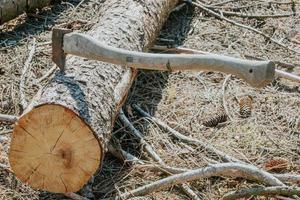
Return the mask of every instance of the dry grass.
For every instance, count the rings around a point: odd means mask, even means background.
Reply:
[[[237,78],[233,77],[227,82],[225,97],[228,109],[234,120],[226,122],[213,128],[208,128],[202,125],[203,121],[207,118],[217,114],[223,106],[222,100],[223,96],[222,87],[225,75],[220,73],[188,72],[165,73],[155,72],[140,72],[132,88],[125,107],[131,121],[135,121],[141,118],[134,111],[131,117],[130,106],[134,102],[140,105],[150,113],[166,122],[175,129],[192,137],[207,141],[230,155],[258,166],[264,168],[266,163],[272,159],[283,158],[287,161],[288,165],[279,172],[291,172],[300,174],[300,164],[299,160],[300,150],[300,93],[299,84],[286,80],[277,78],[272,84],[260,90],[252,88]],[[29,52],[29,47],[34,36],[37,47],[26,81],[28,101],[45,82],[36,83],[51,67],[50,29],[55,25],[67,26],[68,23],[78,19],[89,21],[78,26],[82,30],[88,29],[96,20],[97,8],[102,5],[93,1],[85,2],[74,11],[78,2],[71,1],[45,10],[36,17],[26,18],[22,17],[1,27],[0,38],[0,109],[1,113],[5,113],[17,115],[22,112],[19,106],[19,89],[20,73]],[[300,76],[300,65],[299,56],[278,46],[258,35],[214,18],[189,5],[171,15],[158,40],[157,44],[180,45],[191,48],[239,57],[251,56],[287,62],[296,64],[292,72]],[[145,139],[152,144],[156,151],[168,165],[192,168],[208,165],[208,153],[194,146],[189,146],[178,141],[172,140],[165,131],[161,130],[157,125],[145,120],[135,122],[135,126],[145,134]],[[155,180],[159,179],[164,176],[156,172],[147,171],[132,167],[117,160],[113,156],[108,156],[101,172],[96,175],[93,190],[95,197],[108,197],[119,192],[127,191]],[[261,20],[251,19],[231,18],[242,23],[255,27],[292,48],[300,50],[300,45],[290,40],[295,31],[300,31],[299,14],[294,17]],[[257,183],[237,179],[211,178],[192,182],[191,187],[204,199],[218,199],[228,191],[244,187],[248,187]],[[10,173],[0,169],[0,199],[52,199],[63,197],[33,190],[19,182]],[[272,14],[287,12],[291,12],[291,4],[282,5],[242,1],[224,4],[223,9],[232,10],[242,6],[252,6],[240,11],[249,13]],[[122,147],[142,159],[149,159],[143,153],[129,131],[123,130],[115,134],[117,138],[122,138]],[[236,99],[244,95],[250,95],[254,98],[253,109],[251,117],[245,119],[239,118],[239,106]],[[135,199],[189,199],[176,187]],[[1,153],[1,164],[8,164],[7,157],[7,152],[10,134],[1,135],[0,140],[2,146]],[[11,129],[10,125],[1,124],[0,132]],[[116,121],[116,130],[122,126],[121,122]],[[300,11],[300,6],[296,3],[296,10]],[[217,157],[209,158],[219,161]],[[221,1],[209,1],[215,3]]]

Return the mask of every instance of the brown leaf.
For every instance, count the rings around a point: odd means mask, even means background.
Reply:
[[[288,160],[283,158],[273,158],[275,159],[270,159],[265,162],[264,166],[266,170],[271,171],[278,171],[276,172],[282,171],[288,169],[290,165]]]

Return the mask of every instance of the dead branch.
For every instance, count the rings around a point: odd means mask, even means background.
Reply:
[[[46,72],[45,75],[44,75],[40,78],[38,79],[36,83],[40,83],[44,80],[46,79],[54,73],[57,68],[57,66],[55,65],[53,66],[49,69],[50,70]]]
[[[36,45],[36,41],[35,38],[34,38],[31,45],[29,55],[25,62],[24,67],[21,74],[19,89],[20,89],[20,103],[22,107],[23,111],[28,105],[28,103],[26,99],[25,90],[25,82],[27,71],[29,70],[33,56],[35,52]]]
[[[222,97],[223,107],[226,114],[231,121],[233,120],[233,118],[229,112],[226,101],[226,96],[225,92],[227,83],[231,76],[232,75],[227,75],[224,80],[224,81],[222,85]]]
[[[121,108],[119,116],[120,119],[123,123],[126,126],[130,129],[133,135],[139,139],[141,144],[143,147],[144,151],[146,151],[149,156],[154,160],[157,162],[162,164],[163,162],[161,158],[159,156],[153,149],[151,145],[147,142],[145,141],[142,135],[142,133],[136,129],[134,127],[129,121],[125,115],[122,108]]]
[[[141,168],[145,168],[152,169],[157,171],[161,171],[162,170],[167,172],[171,174],[177,174],[189,171],[190,169],[174,167],[169,166],[165,165],[151,164],[143,164],[137,167]],[[294,174],[270,174],[274,177],[278,179],[282,182],[288,182],[292,183],[299,184],[300,180],[300,175]],[[211,165],[213,164],[208,164]]]
[[[119,144],[113,145],[110,144],[108,147],[110,153],[114,154],[113,155],[121,160],[131,162],[134,164],[139,164],[138,168],[146,168],[170,174],[177,174],[186,172],[190,170],[191,169],[184,168],[172,167],[165,164],[161,165],[162,164],[156,164],[150,163],[152,164],[147,164],[142,160],[136,157],[128,152],[124,151]],[[278,179],[282,182],[288,182],[298,184],[300,183],[300,175],[294,174],[273,174],[271,175]]]
[[[0,121],[10,122],[13,123],[18,120],[18,117],[13,115],[0,114]]]
[[[245,14],[238,12],[232,12],[220,10],[219,11],[222,15],[231,16],[239,17],[244,18],[252,18],[259,19],[274,18],[278,18],[289,17],[294,15],[294,13],[279,14],[273,15],[251,15]]]
[[[270,174],[253,166],[249,165],[242,164],[236,163],[224,163],[222,164],[217,164],[208,166],[208,167],[192,170],[182,173],[170,176],[166,178],[159,180],[122,194],[118,197],[121,199],[126,199],[131,197],[145,195],[155,191],[157,191],[179,184],[200,179],[201,178],[206,178],[214,176],[239,177],[245,178],[251,180],[255,180],[271,186],[285,186],[281,181],[274,177]]]
[[[226,17],[221,14],[219,14],[211,9],[206,7],[205,5],[198,1],[196,3],[190,0],[186,0],[186,2],[188,2],[191,4],[196,6],[213,16],[217,18],[228,22],[239,27],[252,31],[262,36],[271,41],[279,46],[280,46],[295,53],[300,54],[300,52],[285,45],[279,42],[268,35],[254,28],[237,22]]]
[[[81,196],[75,193],[64,193],[65,196],[71,198],[69,199],[78,200],[90,200],[88,198]]]
[[[144,149],[151,158],[162,165],[165,165],[165,163],[160,157],[153,149],[151,145],[143,139],[142,133],[139,132],[130,122],[125,115],[122,109],[121,108],[119,117],[120,119],[131,131],[140,141],[144,148]],[[200,200],[200,198],[195,193],[188,185],[184,184],[182,184],[181,187],[184,192],[191,198],[195,200]],[[128,154],[127,156],[129,156]]]
[[[243,189],[231,192],[228,193],[224,195],[222,199],[225,200],[233,200],[237,199],[242,198],[253,196],[260,196],[279,195],[284,195],[289,196],[296,195],[300,195],[300,187],[296,187],[280,186],[275,186],[273,187],[259,187]]]
[[[267,0],[258,0],[259,2],[271,4],[277,4],[282,5],[293,4],[293,2],[294,0],[284,2],[280,2]]]
[[[0,135],[3,135],[11,133],[13,130],[9,129],[10,130],[5,130],[0,132]],[[0,119],[0,121],[1,121],[1,120]]]
[[[300,183],[300,175],[294,174],[273,174],[273,176],[279,179],[283,182],[289,182],[293,183],[298,184]]]
[[[145,162],[136,157],[130,153],[122,149],[122,148],[118,142],[118,144],[114,144],[110,143],[108,145],[108,151],[114,156],[120,160],[122,160],[124,162],[130,162],[132,164],[141,164],[141,165],[145,164]],[[117,139],[112,139],[115,140]]]
[[[220,157],[223,161],[228,162],[233,162],[244,163],[244,162],[228,155],[212,146],[208,142],[204,142],[193,138],[188,137],[175,130],[170,127],[165,123],[159,119],[153,117],[143,110],[138,106],[136,105],[131,106],[139,113],[144,117],[146,117],[150,119],[150,120],[154,122],[167,131],[174,137],[179,140],[181,140],[187,143],[200,146],[206,150]]]
[[[12,173],[14,172],[9,168],[10,167],[4,164],[1,164],[0,162],[0,168],[7,171],[7,172]]]
[[[208,6],[219,6],[230,3],[230,2],[234,2],[237,0],[228,0],[218,3],[211,4]]]

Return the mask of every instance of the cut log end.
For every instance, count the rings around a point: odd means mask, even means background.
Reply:
[[[22,181],[36,188],[59,193],[76,192],[82,187],[97,170],[102,160],[102,148],[96,137],[90,127],[75,113],[71,110],[60,105],[52,104],[45,104],[34,108],[21,117],[16,123],[13,132],[9,156],[10,164],[17,177]]]

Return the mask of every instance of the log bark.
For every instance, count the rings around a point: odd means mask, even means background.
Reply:
[[[42,8],[50,4],[52,0],[0,0],[0,24],[1,24],[15,18],[16,17],[25,12],[31,12],[35,10],[36,9]]]
[[[40,90],[30,105],[16,123],[13,133],[9,157],[10,163],[13,170],[18,178],[36,188],[53,192],[65,193],[78,191],[100,167],[111,135],[111,131],[117,114],[124,101],[132,82],[136,75],[137,71],[132,69],[73,56],[68,56],[66,62],[66,69],[64,74],[58,73],[45,87]],[[151,0],[147,1],[125,0],[109,0],[102,4],[102,10],[99,22],[87,34],[109,45],[135,51],[146,51],[151,46],[168,15],[178,2],[174,0]]]

